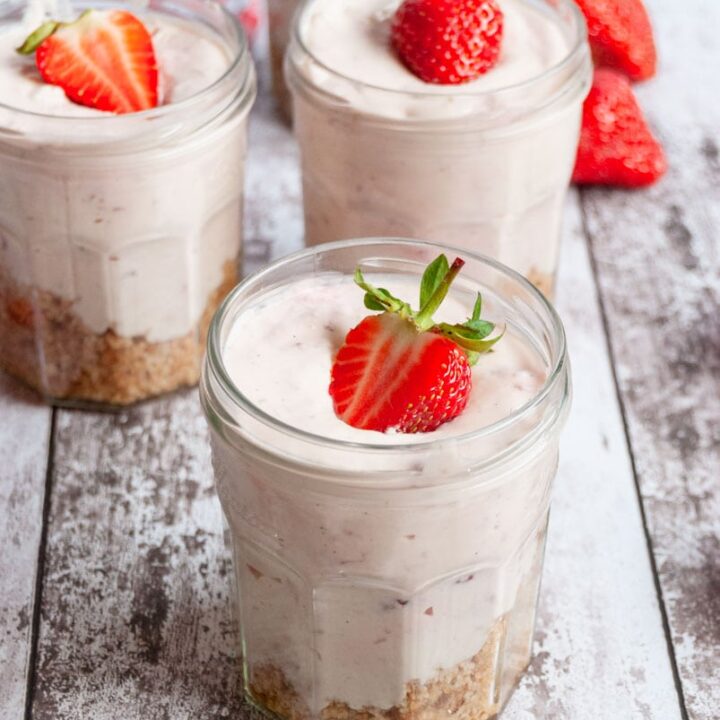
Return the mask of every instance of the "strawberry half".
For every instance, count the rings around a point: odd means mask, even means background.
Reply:
[[[647,79],[655,75],[657,63],[657,53],[649,16],[642,0],[576,0],[586,19],[588,27],[589,40],[596,65],[600,67],[610,67],[622,72],[635,81]]]
[[[503,15],[495,0],[405,0],[398,9],[392,22],[391,39],[396,52],[408,69],[425,82],[441,84],[460,84],[472,81],[492,68],[498,62],[503,32]]]
[[[432,316],[445,298],[454,279],[464,264],[458,257],[450,267],[445,256],[441,255],[426,268],[421,285],[420,308],[417,312],[384,289],[375,287],[365,281],[358,267],[354,280],[365,292],[365,306],[382,314],[368,316],[349,332],[334,361],[329,390],[337,417],[357,428],[380,431],[393,430],[404,433],[429,432],[458,416],[466,407],[472,385],[471,368],[481,353],[488,352],[501,337],[488,338],[495,328],[494,324],[481,319],[482,299],[479,293],[471,318],[463,324],[434,323]]]
[[[658,180],[667,170],[667,161],[662,147],[651,131],[626,77],[610,69],[597,69],[595,73],[592,87],[583,107],[582,129],[573,180],[577,184],[603,184],[636,187],[649,185]]]
[[[158,106],[158,70],[151,36],[141,21],[131,13],[121,10],[86,10],[72,23],[48,21],[30,35],[17,51],[22,54],[35,53],[36,64],[44,81],[62,88],[69,99],[78,104],[119,114],[145,110]]]

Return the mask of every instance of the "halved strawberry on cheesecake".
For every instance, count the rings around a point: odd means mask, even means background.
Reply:
[[[28,55],[34,53],[37,67],[44,81],[62,88],[69,99],[78,104],[118,114],[136,112],[156,107],[158,103],[158,69],[151,35],[143,23],[133,14],[124,10],[86,10],[75,21],[68,23],[53,21],[46,22],[30,34],[17,52]]]
[[[367,283],[358,267],[355,277],[356,284],[365,291],[365,307],[382,313],[368,316],[349,332],[333,363],[329,390],[337,416],[353,427],[384,432],[389,430],[405,433],[430,432],[461,414],[466,407],[472,387],[471,369],[481,354],[489,352],[502,335],[491,337],[496,325],[481,318],[482,296],[478,294],[471,317],[461,324],[436,323],[432,317],[446,297],[454,280],[465,263],[458,257],[450,267],[445,255],[440,255],[426,268],[421,282],[420,309],[416,311],[385,289]]]

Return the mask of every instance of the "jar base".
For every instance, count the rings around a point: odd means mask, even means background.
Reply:
[[[129,406],[144,400],[197,384],[209,323],[220,302],[238,281],[235,261],[227,261],[223,268],[223,280],[211,294],[196,328],[185,336],[161,342],[152,342],[143,337],[123,337],[110,330],[97,334],[84,325],[72,310],[72,302],[37,288],[19,288],[4,274],[0,274],[0,335],[4,339],[0,353],[0,368],[41,394],[48,403],[68,407],[98,409]]]
[[[274,718],[282,720],[450,720],[494,720],[499,714],[527,668],[528,658],[517,668],[502,668],[508,621],[503,617],[495,622],[485,643],[479,652],[471,658],[447,670],[443,670],[425,684],[413,679],[405,684],[405,697],[401,703],[385,708],[370,706],[355,708],[339,700],[330,701],[318,713],[313,713],[281,669],[272,663],[262,663],[250,669],[245,692],[247,700],[254,706]],[[509,670],[513,673],[512,684],[504,684]]]

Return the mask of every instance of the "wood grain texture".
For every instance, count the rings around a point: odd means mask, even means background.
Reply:
[[[602,190],[584,191],[583,204],[612,340],[615,365],[647,518],[648,531],[656,559],[689,717],[693,720],[716,720],[720,715],[720,241],[720,103],[718,99],[720,4],[713,0],[697,0],[690,4],[661,0],[650,0],[659,40],[662,61],[659,78],[638,89],[641,101],[668,152],[671,171],[659,185],[645,192],[627,193]]]
[[[241,711],[236,635],[230,612],[230,559],[224,545],[220,508],[213,489],[205,425],[195,391],[151,403],[117,415],[59,411],[56,426],[56,451],[43,586],[36,683],[32,716],[36,720],[81,718],[132,720],[166,718],[174,720],[234,717]]]
[[[573,192],[566,209],[566,227],[560,273],[558,307],[566,326],[574,380],[573,408],[562,440],[560,465],[554,496],[533,661],[529,672],[517,690],[502,720],[523,720],[546,718],[554,720],[678,720],[681,716],[660,615],[624,431],[622,426],[577,199]]]
[[[33,615],[39,545],[41,540],[44,498],[52,411],[40,404],[31,392],[22,388],[0,371],[0,549],[0,669],[0,718],[21,718],[25,710],[29,665],[31,656]]]

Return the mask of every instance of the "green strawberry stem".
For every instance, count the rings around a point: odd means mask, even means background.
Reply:
[[[466,262],[459,257],[454,260],[452,265],[445,274],[432,295],[424,306],[420,310],[415,319],[418,327],[421,331],[428,330],[434,326],[433,315],[439,308],[446,297],[452,284]]]
[[[90,8],[81,13],[75,21],[69,22],[63,22],[51,20],[47,21],[41,25],[28,36],[20,47],[16,48],[16,52],[23,55],[30,55],[49,37],[61,28],[78,22],[89,15],[92,11]]]
[[[456,258],[450,266],[445,255],[441,254],[426,268],[421,282],[420,301],[420,310],[414,311],[408,303],[394,296],[385,288],[377,288],[365,280],[359,266],[356,270],[354,280],[359,287],[365,291],[364,304],[368,309],[397,314],[414,325],[418,332],[432,332],[441,334],[454,342],[466,352],[471,365],[476,363],[480,354],[489,352],[504,335],[504,331],[493,338],[489,337],[495,329],[494,323],[481,319],[482,297],[479,292],[471,316],[466,322],[457,324],[443,323],[435,323],[433,316],[447,296],[451,286],[465,263],[461,258]]]

